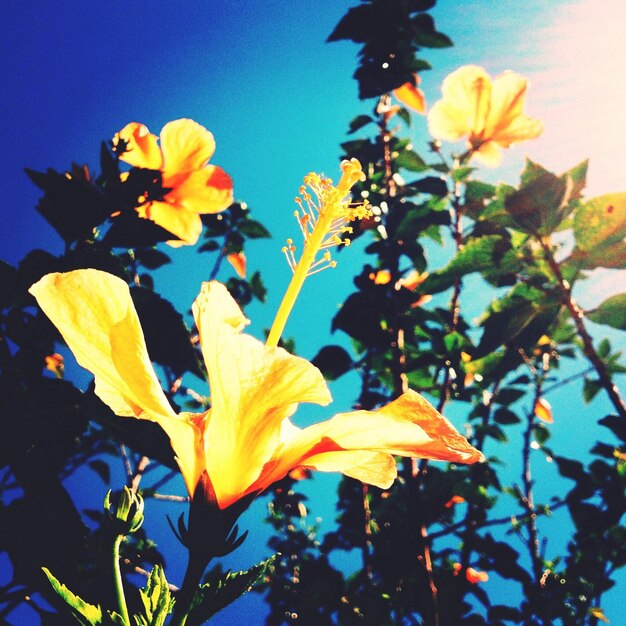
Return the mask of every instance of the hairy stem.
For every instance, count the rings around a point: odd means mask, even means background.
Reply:
[[[112,560],[115,594],[120,615],[121,615],[125,625],[130,626],[130,619],[127,607],[126,602],[120,565],[120,545],[124,538],[124,535],[117,535],[114,540],[112,552]]]

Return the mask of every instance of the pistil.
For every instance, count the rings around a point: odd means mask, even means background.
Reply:
[[[339,245],[348,245],[350,241],[345,235],[351,233],[352,229],[346,222],[367,217],[371,212],[362,204],[354,205],[350,203],[349,193],[355,182],[365,180],[365,176],[358,161],[354,158],[349,161],[345,159],[341,164],[342,176],[337,186],[333,187],[331,179],[312,173],[304,178],[305,183],[300,190],[300,196],[296,199],[299,209],[294,212],[303,236],[304,243],[301,258],[296,260],[296,247],[290,238],[282,250],[293,273],[292,278],[280,306],[266,342],[267,346],[276,346],[284,329],[286,322],[304,282],[307,277],[329,267],[335,267],[336,263],[332,258],[329,249]],[[323,255],[317,255],[322,249]]]

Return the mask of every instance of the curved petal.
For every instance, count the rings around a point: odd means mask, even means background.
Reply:
[[[492,139],[503,147],[508,147],[512,144],[521,141],[532,139],[537,137],[543,132],[543,123],[539,120],[531,118],[524,114],[516,116],[506,127],[499,129]]]
[[[522,114],[527,86],[527,80],[522,76],[514,72],[507,71],[494,79],[491,97],[491,105],[485,129],[485,136],[490,138],[495,137],[499,130],[507,127],[516,116]]]
[[[167,433],[188,486],[199,477],[201,457],[197,455],[194,444],[199,438],[199,431],[190,421],[179,418],[170,406],[162,390],[150,361],[137,314],[127,284],[119,278],[100,270],[86,269],[63,274],[57,273],[47,275],[29,289],[42,309],[59,330],[79,363],[95,375],[96,393],[118,415],[156,421]]]
[[[502,155],[498,143],[493,141],[488,141],[483,143],[473,151],[473,155],[477,160],[490,167],[496,167],[501,161]]]
[[[457,107],[453,104],[443,100],[439,100],[431,109],[428,114],[428,126],[430,134],[437,139],[448,141],[456,141],[471,132],[471,126],[469,116],[467,111]]]
[[[451,106],[464,113],[469,124],[469,130],[474,134],[479,135],[483,132],[491,104],[491,97],[492,87],[491,80],[484,68],[473,65],[466,65],[453,72],[445,78],[442,86],[443,100]]]
[[[426,103],[425,96],[422,90],[417,87],[411,82],[407,82],[394,90],[393,93],[398,100],[410,108],[421,114],[425,113],[426,109]]]
[[[465,463],[471,463],[483,460],[483,455],[469,444],[466,439],[457,432],[450,422],[416,392],[408,391],[396,400],[375,411],[359,411],[337,415],[325,422],[311,426],[302,430],[291,428],[283,430],[283,445],[277,449],[273,458],[265,467],[253,489],[261,490],[286,475],[288,471],[297,466],[316,467],[325,470],[339,471],[385,488],[389,486],[395,476],[395,464],[390,466],[391,455],[414,457]],[[370,453],[370,458],[361,453]]]
[[[119,159],[135,167],[159,170],[162,168],[163,162],[162,154],[157,142],[157,136],[149,132],[148,128],[144,125],[136,122],[131,122],[116,134],[113,140],[114,145],[118,144],[120,139],[126,142],[126,150],[120,155]]]
[[[177,237],[181,241],[168,241],[167,243],[175,247],[182,245],[194,245],[198,240],[202,231],[202,222],[199,215],[173,203],[166,202],[155,201],[139,207],[138,212],[141,217],[149,219]]]
[[[193,306],[194,317],[199,330],[201,346],[209,376],[212,407],[205,434],[206,465],[221,508],[240,498],[256,479],[278,444],[282,420],[294,411],[297,402],[309,402],[326,404],[332,400],[320,371],[307,361],[276,347],[268,347],[252,337],[240,333],[246,321],[241,311],[224,286],[217,282],[203,283],[201,291]]]
[[[161,129],[160,137],[164,163],[163,169],[166,174],[196,170],[202,168],[212,156],[215,150],[215,143],[212,133],[203,126],[190,119],[183,118],[169,122]]]
[[[192,212],[200,214],[221,212],[233,203],[233,185],[231,177],[219,167],[209,165],[201,169],[180,175],[164,177],[163,186],[173,188],[166,196],[167,200]]]

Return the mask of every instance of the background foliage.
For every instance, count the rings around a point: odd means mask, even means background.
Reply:
[[[625,268],[626,196],[621,192],[585,199],[586,163],[553,174],[530,159],[514,185],[481,182],[482,171],[461,155],[455,159],[437,144],[414,149],[409,137],[413,114],[403,109],[392,115],[389,92],[426,68],[429,49],[451,44],[428,13],[434,2],[371,1],[348,10],[328,40],[351,40],[360,47],[355,79],[372,112],[359,114],[349,125],[350,140],[341,144],[342,156],[359,158],[369,178],[358,191],[377,209],[375,219],[356,234],[367,254],[354,276],[354,287],[331,322],[337,343],[320,350],[314,361],[330,379],[351,375],[360,385],[352,400],[367,409],[398,395],[406,385],[423,392],[485,451],[489,463],[468,468],[406,462],[393,489],[383,492],[346,479],[339,485],[339,522],[333,533],[319,534],[301,485],[292,475],[270,494],[269,523],[273,531],[267,552],[280,552],[264,582],[270,609],[268,623],[467,624],[595,624],[606,619],[602,602],[624,560],[625,408],[615,384],[625,369],[610,341],[589,328],[625,330],[624,294],[616,294],[583,312],[571,293],[591,270]],[[166,437],[152,425],[114,417],[85,386],[65,379],[59,365],[45,369],[45,358],[60,351],[60,338],[26,292],[45,273],[85,267],[103,268],[130,282],[152,359],[159,365],[173,404],[196,409],[206,401],[193,390],[203,371],[185,319],[155,287],[152,272],[175,259],[176,252],[160,244],[170,235],[134,213],[136,197],[162,195],[159,172],[135,170],[121,183],[117,160],[104,142],[97,173],[74,163],[66,172],[26,170],[42,196],[36,209],[63,241],[63,253],[33,249],[17,265],[0,264],[1,321],[2,471],[1,547],[12,564],[12,580],[3,587],[2,620],[13,624],[11,613],[27,593],[34,596],[32,613],[44,624],[64,623],[40,568],[43,563],[77,593],[107,604],[106,569],[99,560],[100,512],[79,511],[63,480],[87,464],[107,482],[116,456],[126,464],[128,483],[155,498],[173,474],[166,468],[144,477],[148,467],[175,468]],[[270,234],[241,201],[220,216],[208,216],[197,252],[209,261],[208,275],[222,276],[224,255],[247,249],[248,241]],[[598,424],[584,458],[551,438],[551,419],[576,419],[544,404],[554,390],[568,386],[575,394],[582,379],[580,404],[584,419]],[[149,525],[123,547],[127,574],[147,569],[164,558],[149,537]],[[226,283],[243,306],[266,296],[259,272]],[[604,393],[610,409],[592,414],[583,404]],[[401,284],[413,270],[430,273],[414,290]],[[550,489],[554,467],[565,480],[561,494]],[[344,552],[360,557],[352,569],[338,565]],[[416,305],[422,295],[435,295],[430,303]]]

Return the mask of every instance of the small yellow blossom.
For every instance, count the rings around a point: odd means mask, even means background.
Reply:
[[[529,117],[523,113],[527,83],[526,78],[509,70],[492,80],[489,75],[482,67],[468,65],[458,69],[445,78],[442,89],[443,98],[434,105],[428,115],[429,131],[434,138],[449,141],[456,141],[466,136],[470,153],[487,165],[497,165],[500,160],[500,148],[506,148],[515,143],[537,137],[544,130],[541,121]]]
[[[215,149],[215,142],[212,133],[191,119],[179,119],[168,123],[164,126],[159,137],[151,133],[145,125],[132,121],[116,134],[113,140],[114,148],[120,151],[119,159],[133,166],[161,171],[163,188],[170,189],[161,201],[153,201],[142,204],[136,209],[140,216],[151,220],[178,238],[167,243],[174,246],[196,243],[202,231],[200,214],[221,212],[233,203],[233,185],[230,176],[219,167],[207,164]]]
[[[300,430],[289,419],[301,401],[326,405],[332,400],[321,372],[308,361],[242,333],[247,321],[234,299],[220,282],[205,282],[192,308],[209,379],[212,408],[201,413],[175,413],[166,397],[151,364],[139,320],[126,282],[100,270],[88,269],[47,275],[29,289],[43,310],[57,327],[80,364],[95,375],[95,392],[118,415],[154,421],[167,433],[190,495],[197,498],[196,486],[207,485],[221,510],[250,494],[258,494],[297,467],[339,472],[384,489],[390,486],[398,473],[393,455],[470,463],[484,459],[452,425],[415,391],[409,391],[378,410],[341,413],[325,421]]]

